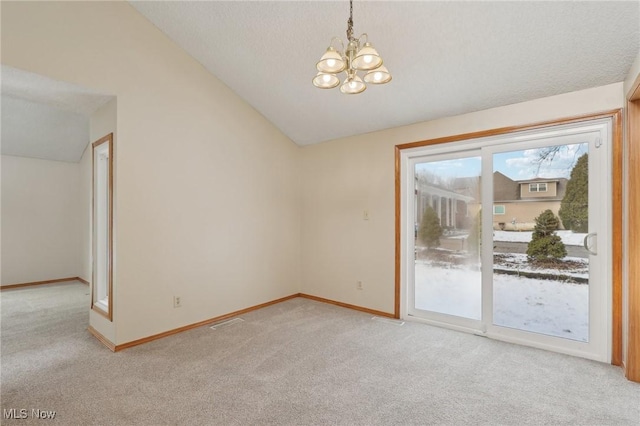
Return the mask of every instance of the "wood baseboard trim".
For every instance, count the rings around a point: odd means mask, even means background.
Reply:
[[[69,278],[64,278],[49,280],[31,282],[15,284],[7,285],[0,286],[0,290],[5,290],[18,288],[32,286],[51,284],[56,283],[70,281],[79,281],[89,284],[86,281],[78,277],[67,277]]]
[[[90,282],[89,281],[79,277],[76,277],[76,279],[86,285],[90,285]]]
[[[178,328],[154,335],[117,345],[111,342],[100,333],[90,326],[88,327],[88,331],[114,353],[125,349],[140,345],[172,335],[217,322],[253,311],[299,297],[333,305],[379,316],[394,318],[394,314],[375,310],[345,303],[319,297],[301,293],[298,293],[288,296],[243,309]]]
[[[338,306],[371,314],[378,316],[381,316],[389,318],[395,318],[395,314],[379,311],[359,306],[336,301],[306,294],[301,293],[297,296],[304,298],[316,301],[330,304]]]
[[[175,334],[224,320],[236,316],[289,300],[298,297],[300,294],[294,294],[285,297],[264,303],[250,307],[219,316],[199,322],[181,327],[161,333],[140,339],[118,345],[115,345],[114,352],[117,352],[125,349],[143,344],[169,336]]]
[[[116,350],[116,345],[109,340],[107,338],[92,327],[88,326],[87,330],[101,343],[114,353]]]

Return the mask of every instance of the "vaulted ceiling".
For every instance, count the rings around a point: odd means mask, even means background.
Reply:
[[[317,89],[310,83],[316,72],[315,65],[335,35],[345,39],[349,7],[349,1],[332,2],[322,1],[146,2],[131,1],[132,5],[171,39],[189,53],[300,146],[342,137],[500,106],[623,81],[640,49],[639,2],[521,1],[509,2],[355,1],[353,7],[355,36],[366,32],[394,77],[390,84],[369,88],[360,95],[342,95],[338,89]]]
[[[312,86],[316,63],[334,35],[345,39],[349,7],[348,1],[265,1],[145,2],[131,1],[132,6],[300,146],[349,136],[623,81],[640,49],[640,3],[631,1],[615,2],[465,2],[355,1],[353,9],[355,36],[366,31],[394,77],[390,84],[369,88],[360,95],[342,95],[338,89],[321,90]],[[78,162],[89,139],[88,116],[112,97],[2,65],[2,154]]]

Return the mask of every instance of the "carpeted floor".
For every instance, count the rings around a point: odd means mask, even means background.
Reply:
[[[127,425],[371,425],[564,424],[587,425],[640,425],[640,385],[626,381],[620,369],[604,364],[413,323],[402,326],[371,320],[371,315],[299,298],[243,315],[244,321],[214,330],[202,327],[113,354],[88,334],[88,288],[78,282],[3,291],[1,295],[1,389],[3,416],[10,409],[27,409],[26,420],[2,420],[2,424]],[[53,422],[33,419],[31,409],[57,411]]]

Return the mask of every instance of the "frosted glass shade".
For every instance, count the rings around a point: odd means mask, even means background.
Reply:
[[[365,74],[364,79],[365,83],[378,84],[383,84],[388,82],[393,78],[384,65],[381,66],[375,69],[369,71]]]
[[[320,88],[327,89],[334,88],[340,84],[339,78],[334,74],[318,72],[316,76],[314,77],[313,82],[314,86]]]
[[[371,70],[377,68],[382,65],[382,59],[377,52],[368,41],[357,53],[352,63],[352,67],[358,70]]]
[[[339,53],[332,47],[330,46],[323,55],[320,60],[316,65],[318,71],[325,73],[337,73],[342,71],[346,68],[346,64]]]
[[[366,88],[366,86],[362,80],[359,76],[356,75],[352,78],[346,78],[344,82],[340,88],[340,91],[344,94],[357,94],[363,92]]]

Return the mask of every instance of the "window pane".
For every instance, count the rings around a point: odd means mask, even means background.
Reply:
[[[493,240],[493,321],[495,325],[587,342],[589,338],[589,255],[581,244],[587,232],[588,182],[588,144],[574,144],[500,153],[494,155],[494,199],[505,200],[512,194],[509,212],[503,223],[494,219]],[[519,199],[519,184],[538,177],[556,181],[558,189],[555,198],[546,196],[537,198]],[[530,192],[547,192],[547,183],[530,183]],[[555,156],[545,155],[555,151]]]
[[[415,309],[423,310],[478,320],[481,320],[481,277],[480,268],[481,214],[480,181],[481,161],[480,157],[469,157],[452,160],[417,163],[414,170],[415,184],[415,209],[414,213],[415,233]]]

